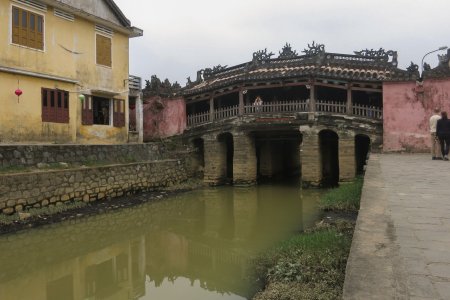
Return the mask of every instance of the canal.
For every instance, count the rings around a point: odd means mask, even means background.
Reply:
[[[273,245],[278,241],[312,225],[318,217],[317,201],[321,192],[317,190],[300,190],[294,187],[263,185],[248,188],[226,187],[210,188],[183,193],[166,199],[86,218],[79,218],[62,223],[0,237],[0,299],[68,300],[91,299],[140,299],[163,300],[181,299],[190,300],[244,300],[252,296],[255,288],[247,278],[247,266],[255,255]]]

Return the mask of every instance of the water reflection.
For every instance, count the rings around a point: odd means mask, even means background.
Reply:
[[[254,254],[271,245],[276,241],[308,226],[315,220],[317,212],[315,205],[319,191],[300,191],[295,188],[262,186],[247,188],[236,188],[226,187],[189,192],[160,202],[151,203],[138,207],[21,233],[0,238],[0,299],[148,299],[162,300],[169,299],[247,299],[252,293],[252,288],[245,279],[246,263]]]

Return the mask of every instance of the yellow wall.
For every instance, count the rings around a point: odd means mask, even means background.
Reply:
[[[51,123],[43,123],[41,113],[41,87],[46,88],[54,88],[56,84],[59,89],[66,90],[73,90],[77,87],[73,84],[59,82],[26,76],[19,76],[12,74],[0,72],[0,143],[27,142],[42,142],[65,143],[75,141],[76,125],[77,93],[69,93],[69,124]],[[24,93],[18,98],[14,93],[18,85],[18,80],[20,80],[20,88]]]
[[[54,80],[46,80],[34,77],[7,73],[0,71],[0,141],[23,142],[43,141],[97,143],[121,143],[127,141],[128,123],[128,80],[129,39],[128,35],[115,31],[112,38],[112,68],[96,65],[95,23],[76,16],[73,22],[54,16],[54,9],[48,5],[46,14],[32,8],[10,1],[0,1],[0,67],[6,67],[61,77],[78,81],[77,85]],[[126,103],[125,107],[126,127],[116,128],[112,126],[81,126],[81,104],[78,98],[77,90],[89,95],[89,90],[101,90],[117,93],[114,99],[124,99]],[[37,50],[11,44],[11,11],[12,5],[40,14],[44,15],[44,51]],[[40,91],[41,87],[65,89],[70,92],[70,124],[41,123],[41,114]],[[24,93],[18,105],[14,94],[17,84],[17,79],[20,79],[20,87]]]

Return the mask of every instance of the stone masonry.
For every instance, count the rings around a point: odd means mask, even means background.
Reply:
[[[339,136],[339,178],[340,181],[349,181],[355,179],[356,170],[355,147],[355,138],[351,135],[346,134],[342,132]]]
[[[169,159],[165,160],[96,167],[51,171],[0,175],[0,211],[6,214],[11,214],[32,207],[37,208],[52,205],[61,205],[69,201],[79,201],[90,202],[129,194],[139,191],[145,191],[174,185],[187,179],[187,173],[183,160]]]
[[[233,178],[234,184],[252,184],[256,183],[257,175],[257,163],[255,147],[255,143],[253,138],[247,134],[243,133],[233,133],[234,143],[234,150],[233,173]]]
[[[111,145],[0,145],[0,168],[4,168],[22,166],[35,166],[40,163],[56,163],[60,162],[71,163],[78,163],[80,164],[92,162],[102,162],[127,163],[137,161],[143,161],[170,158],[167,154],[171,151],[167,151],[168,145],[161,143],[150,143],[146,144],[133,144]]]

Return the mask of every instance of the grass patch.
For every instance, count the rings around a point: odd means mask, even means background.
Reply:
[[[254,296],[252,300],[296,300],[300,299],[315,300],[329,300],[342,298],[343,287],[347,260],[351,245],[354,228],[354,221],[342,218],[337,218],[333,222],[323,221],[319,222],[314,228],[292,237],[282,242],[272,249],[260,255],[254,262],[252,277],[256,284],[265,288]],[[319,206],[322,210],[336,212],[340,215],[339,212],[357,213],[359,209],[363,178],[357,178],[354,182],[343,184],[338,188],[330,190],[321,197]]]
[[[363,182],[363,177],[358,177],[355,181],[343,184],[342,184],[337,188],[330,190],[321,197],[319,206],[322,210],[329,211],[331,210],[336,211],[358,211],[360,204],[361,193]]]
[[[264,274],[264,276],[256,275],[256,280],[266,286],[265,290],[255,295],[254,300],[279,300],[302,299],[338,299],[342,297],[342,288],[345,277],[345,269],[352,238],[353,224],[347,223],[338,226],[329,224],[320,226],[307,233],[295,236],[284,241],[274,248],[261,256],[255,261],[255,274]]]

